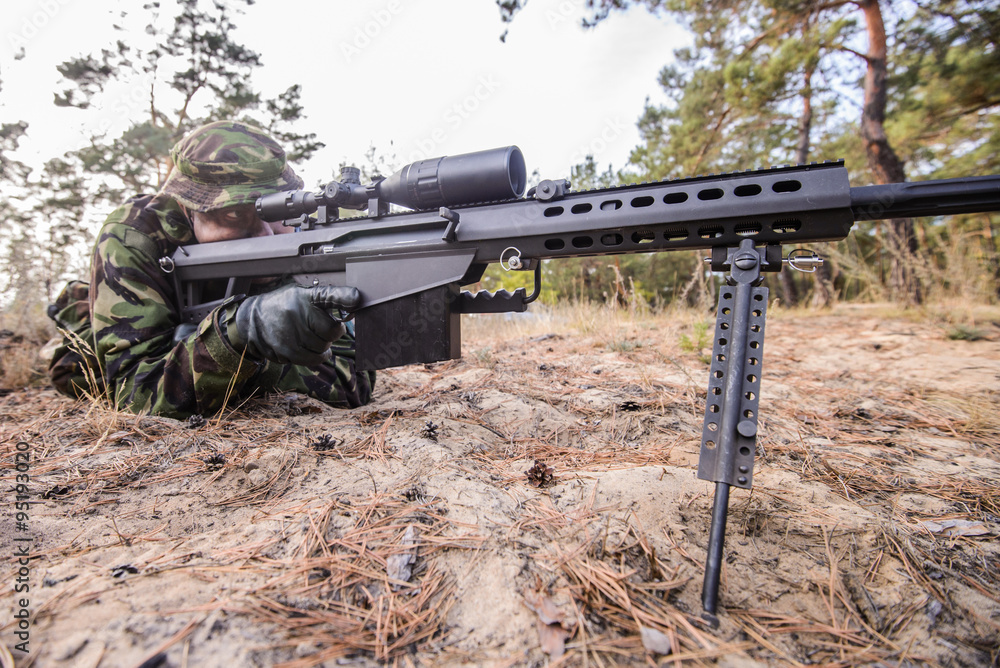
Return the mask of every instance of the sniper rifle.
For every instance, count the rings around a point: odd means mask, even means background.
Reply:
[[[220,304],[246,293],[255,277],[291,276],[302,285],[346,285],[358,288],[363,300],[356,312],[356,362],[359,369],[375,369],[460,358],[460,313],[524,312],[540,293],[542,259],[701,249],[710,251],[711,270],[727,273],[719,298],[697,477],[716,483],[703,590],[704,617],[715,627],[730,487],[752,488],[768,291],[761,273],[780,271],[784,265],[813,272],[823,259],[797,248],[783,258],[782,246],[844,240],[856,221],[1000,211],[1000,175],[856,187],[850,187],[844,162],[828,162],[573,192],[565,180],[544,180],[525,195],[525,161],[517,146],[417,161],[382,180],[363,186],[356,168],[347,168],[320,192],[292,191],[261,197],[255,205],[262,220],[294,226],[299,233],[185,246],[160,262],[173,275],[185,322],[198,322]],[[478,282],[491,262],[508,271],[534,271],[533,291],[465,292],[461,286]],[[206,283],[226,279],[223,298],[206,302]],[[339,208],[368,210],[365,217],[340,219]],[[391,203],[411,210],[390,211]]]

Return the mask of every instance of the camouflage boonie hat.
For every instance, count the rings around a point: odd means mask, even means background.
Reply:
[[[197,128],[172,147],[170,155],[175,167],[161,190],[192,210],[203,212],[254,202],[259,197],[277,192],[303,188],[303,182],[287,164],[285,151],[260,128],[232,121],[218,121]]]

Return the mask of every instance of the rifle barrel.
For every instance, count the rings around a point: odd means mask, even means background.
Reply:
[[[850,188],[851,207],[856,221],[927,216],[939,216],[981,212],[1000,211],[1000,175],[898,183],[855,187]]]

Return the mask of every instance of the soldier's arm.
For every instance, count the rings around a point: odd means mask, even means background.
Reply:
[[[156,244],[140,232],[115,220],[114,213],[102,231],[94,253],[92,283],[92,310],[96,350],[112,400],[120,408],[179,417],[195,414],[210,415],[221,409],[228,397],[244,397],[256,390],[273,391],[293,390],[303,392],[338,407],[353,407],[369,402],[374,381],[374,372],[355,372],[353,338],[346,337],[334,344],[334,359],[316,369],[249,359],[243,350],[232,347],[227,331],[232,324],[236,305],[217,309],[200,323],[196,331],[178,343],[173,340],[174,331],[180,321],[171,280],[158,268]]]
[[[139,413],[146,412],[181,417],[197,414],[210,415],[222,407],[228,395],[241,393],[244,387],[260,370],[259,365],[249,362],[227,342],[219,327],[220,310],[214,312],[199,324],[197,331],[178,343],[173,342],[174,329],[180,322],[169,277],[157,265],[157,246],[148,236],[114,220],[114,215],[100,232],[92,263],[91,308],[96,352],[111,400],[117,407]]]

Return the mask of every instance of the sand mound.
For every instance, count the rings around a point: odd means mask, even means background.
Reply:
[[[720,628],[712,630],[698,617],[713,486],[695,477],[707,373],[702,351],[681,352],[677,339],[689,330],[684,317],[616,318],[606,327],[538,321],[526,326],[472,323],[463,360],[381,372],[376,401],[364,408],[342,412],[297,395],[260,399],[225,414],[187,422],[122,414],[38,389],[2,395],[0,550],[4,556],[0,635],[19,665],[146,666],[479,665],[646,665],[686,659],[693,664],[750,665],[990,665],[1000,653],[1000,416],[1000,327],[978,342],[949,340],[943,328],[847,309],[806,318],[775,313],[768,324],[755,490],[733,492],[721,595]],[[30,538],[30,656],[18,653],[16,581],[18,538]],[[30,512],[22,527],[15,515],[16,448],[30,448]]]

